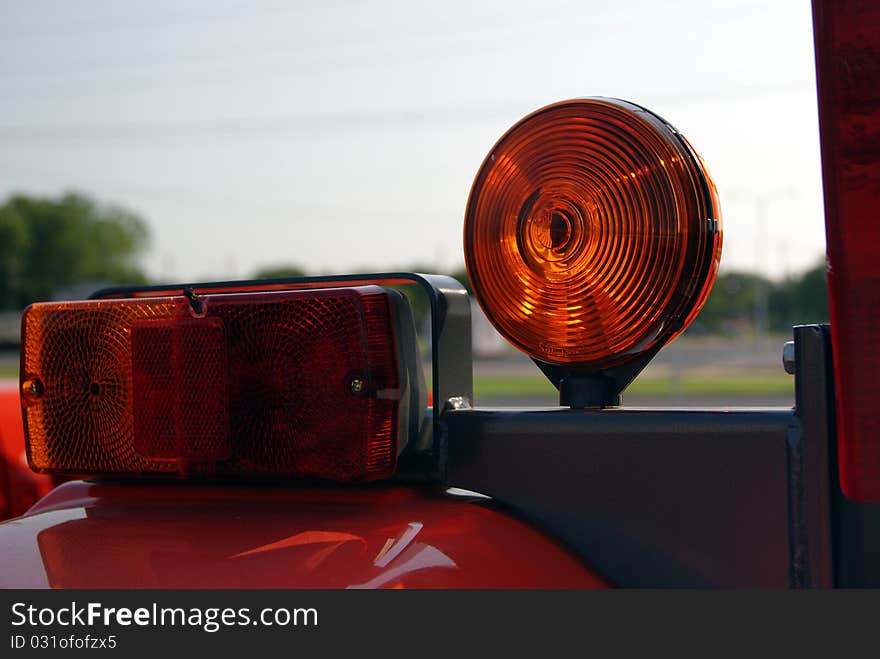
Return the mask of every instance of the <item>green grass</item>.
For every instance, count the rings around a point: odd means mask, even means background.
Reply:
[[[794,378],[786,374],[782,373],[778,375],[751,375],[716,377],[683,377],[676,382],[671,378],[638,379],[627,389],[628,393],[648,396],[678,394],[697,397],[701,396],[734,395],[784,395],[794,393]]]
[[[685,376],[676,381],[672,378],[641,377],[631,384],[625,393],[635,396],[655,397],[684,396],[695,398],[706,397],[746,395],[755,396],[785,396],[793,393],[794,378],[784,374],[774,375],[744,375],[713,377],[701,376]],[[476,399],[501,399],[505,397],[556,396],[555,390],[546,378],[538,372],[533,375],[520,375],[508,377],[494,376],[476,376],[474,385]],[[13,379],[18,378],[18,368],[13,366],[0,366],[0,378]]]
[[[685,376],[676,380],[670,377],[658,378],[638,377],[624,393],[635,396],[658,397],[677,395],[697,398],[730,395],[759,395],[766,396],[787,395],[793,392],[794,378],[784,374],[777,375],[742,375],[717,377],[697,376]],[[507,396],[555,395],[555,391],[551,384],[539,373],[534,376],[495,377],[476,377],[474,382],[475,398],[500,398]]]

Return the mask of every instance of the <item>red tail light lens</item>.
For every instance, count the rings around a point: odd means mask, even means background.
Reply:
[[[135,450],[144,457],[157,459],[214,460],[229,458],[232,454],[228,397],[229,387],[228,354],[225,343],[225,326],[221,318],[213,316],[202,318],[186,318],[134,322],[130,329],[132,377],[132,395]]]
[[[633,104],[613,99],[587,98],[550,105],[521,120],[497,142],[476,176],[467,207],[464,232],[466,263],[474,291],[493,325],[518,348],[540,361],[599,370],[625,363],[672,339],[697,316],[715,279],[721,251],[721,216],[715,187],[701,161],[685,139],[657,116]]]
[[[134,475],[312,477],[342,481],[374,480],[392,475],[409,428],[408,388],[412,385],[403,367],[394,325],[405,317],[403,296],[375,285],[356,288],[202,296],[198,315],[185,296],[32,305],[23,317],[22,396],[29,461],[36,471],[90,474]]]
[[[825,202],[831,329],[834,359],[840,486],[846,497],[863,502],[880,502],[880,412],[877,402],[880,389],[880,226],[877,216],[880,205],[880,64],[880,7],[875,3],[814,2],[814,23]]]

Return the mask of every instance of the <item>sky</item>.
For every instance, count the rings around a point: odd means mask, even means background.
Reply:
[[[133,210],[148,222],[152,239],[141,261],[151,278],[162,281],[246,278],[263,266],[293,264],[313,273],[369,272],[412,267],[450,271],[462,265],[462,219],[473,176],[493,143],[522,116],[550,102],[582,96],[615,96],[646,106],[677,126],[703,156],[719,188],[724,219],[722,270],[756,270],[779,279],[817,264],[825,249],[810,3],[803,0],[536,2],[405,2],[197,0],[0,1],[0,199],[14,193],[51,195],[74,189]]]

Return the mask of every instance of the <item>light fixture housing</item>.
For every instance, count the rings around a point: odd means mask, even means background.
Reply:
[[[659,116],[631,102],[607,98],[583,98],[553,104],[532,113],[513,126],[493,147],[477,173],[467,205],[464,227],[465,260],[473,290],[488,318],[506,339],[531,357],[560,390],[562,404],[580,407],[618,404],[619,394],[660,348],[686,329],[704,305],[717,273],[722,245],[721,213],[716,188],[704,164],[685,137]]]

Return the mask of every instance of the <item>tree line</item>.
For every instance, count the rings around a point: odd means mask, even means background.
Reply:
[[[146,222],[134,213],[118,206],[100,204],[83,194],[69,193],[57,198],[43,198],[24,195],[12,195],[0,208],[0,305],[7,310],[19,310],[33,302],[50,299],[60,288],[90,281],[113,283],[144,283],[146,278],[136,259],[147,245],[148,233]]]
[[[747,329],[776,332],[789,332],[793,325],[830,321],[827,285],[827,267],[823,259],[808,270],[781,280],[772,280],[752,272],[726,272],[718,276],[706,304],[693,325],[693,330],[714,333],[734,333]]]
[[[86,282],[97,282],[101,285],[119,283],[147,283],[147,277],[137,262],[148,243],[149,236],[146,221],[135,213],[119,206],[102,204],[83,194],[68,193],[54,199],[14,194],[0,207],[0,308],[18,311],[31,302],[51,299],[59,289]],[[782,280],[773,280],[753,272],[725,272],[719,275],[703,310],[691,328],[691,333],[740,333],[751,330],[786,332],[795,324],[826,321],[829,317],[825,265],[823,261],[806,271]],[[281,265],[258,269],[253,278],[275,278],[310,274],[298,265]],[[450,274],[471,290],[466,271],[462,268]],[[406,270],[431,273],[434,267],[416,264]],[[416,316],[422,316],[427,310],[415,297],[414,302]]]

